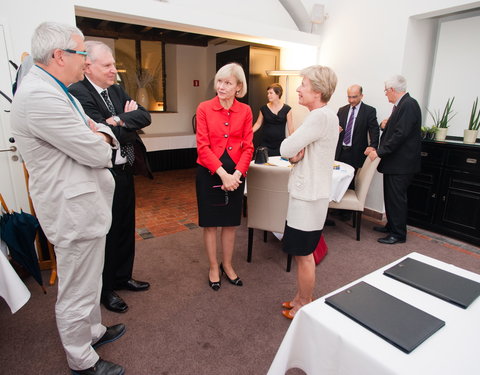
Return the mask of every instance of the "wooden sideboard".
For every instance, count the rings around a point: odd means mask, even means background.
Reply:
[[[450,141],[444,142],[422,141],[422,171],[415,176],[408,192],[408,224],[419,227],[473,244],[480,245],[480,144],[468,145],[458,142]]]

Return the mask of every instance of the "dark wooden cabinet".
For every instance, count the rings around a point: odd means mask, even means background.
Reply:
[[[465,241],[473,244],[480,245],[480,146],[453,142],[444,142],[424,141],[422,145],[422,171],[415,176],[408,192],[408,201],[409,205],[408,220],[409,224]]]

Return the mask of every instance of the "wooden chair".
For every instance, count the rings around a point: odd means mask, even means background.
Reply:
[[[35,240],[38,256],[40,268],[41,270],[50,269],[51,271],[49,285],[54,285],[57,276],[56,259],[53,245],[45,238],[45,242],[48,248],[48,258],[45,257],[41,251],[42,247],[42,242],[40,238],[40,231],[37,231],[36,239]],[[28,180],[29,182],[29,174],[24,162],[23,164],[24,173],[28,196],[30,210],[32,215],[36,217],[35,210],[30,196],[29,187]]]

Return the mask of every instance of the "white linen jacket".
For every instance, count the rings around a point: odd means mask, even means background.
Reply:
[[[88,127],[77,109],[57,82],[43,70],[34,65],[23,80],[14,97],[11,109],[11,122],[12,132],[29,173],[29,190],[38,219],[47,237],[52,244],[65,247],[73,241],[98,238],[106,235],[111,225],[111,209],[115,184],[112,174],[107,168],[111,167],[112,147]],[[114,141],[114,148],[118,148],[118,142],[109,128],[102,124],[98,124],[98,130],[110,135]],[[80,103],[75,101],[86,120],[87,118]]]
[[[325,198],[329,199],[330,194],[334,160],[336,145],[339,137],[338,118],[332,110],[325,106],[311,111],[305,119],[302,125],[291,135],[282,142],[280,149],[281,155],[286,158],[291,158],[304,148],[305,150],[303,159],[293,166],[288,184],[289,194],[294,198],[307,201],[311,201]]]

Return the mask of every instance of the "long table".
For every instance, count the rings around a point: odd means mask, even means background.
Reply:
[[[309,375],[318,374],[352,375],[417,374],[427,375],[454,374],[480,374],[479,344],[480,340],[480,296],[466,310],[383,275],[383,271],[405,258],[409,257],[476,281],[480,282],[480,275],[417,253],[412,253],[305,306],[297,312],[281,344],[267,375],[284,375],[289,368],[300,368]],[[409,354],[404,353],[346,316],[324,303],[325,298],[353,285],[360,281],[364,281],[446,322],[446,325]]]

